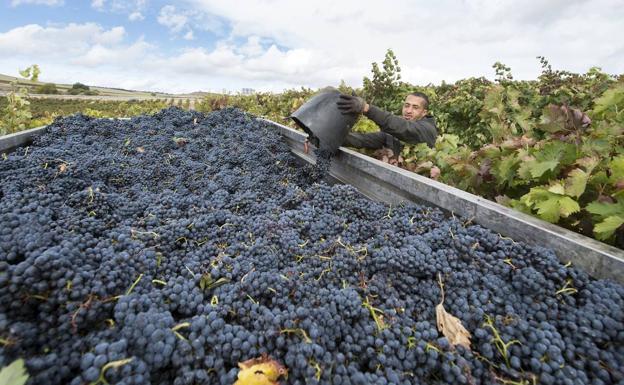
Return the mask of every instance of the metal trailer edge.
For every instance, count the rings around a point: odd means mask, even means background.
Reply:
[[[501,205],[497,203],[431,179],[380,161],[344,147],[341,147],[332,159],[329,174],[342,183],[353,185],[364,195],[372,199],[395,205],[407,201],[439,207],[445,211],[462,217],[516,241],[522,241],[528,244],[552,249],[563,263],[571,262],[595,278],[610,279],[624,284],[624,251],[591,238]],[[266,119],[258,119],[276,127],[284,138],[294,154],[311,164],[316,162],[313,152],[304,153],[304,144],[307,134]]]
[[[455,214],[516,241],[522,241],[528,244],[552,249],[563,263],[571,262],[595,278],[608,279],[624,284],[624,251],[590,238],[509,208],[475,195],[394,166],[385,163],[346,148],[342,146],[333,158],[329,172],[330,176],[342,183],[352,185],[368,198],[394,205],[407,201],[438,207],[449,213]],[[303,146],[308,135],[268,119],[258,118],[259,121],[264,122],[278,130],[294,154],[306,162],[315,163],[317,159],[312,152],[306,153]],[[43,132],[45,127],[36,128],[0,137],[0,153],[6,153],[30,143],[33,137]]]

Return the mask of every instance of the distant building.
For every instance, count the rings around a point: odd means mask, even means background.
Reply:
[[[255,91],[254,89],[250,88],[242,88],[241,91],[242,95],[250,95],[254,93]]]

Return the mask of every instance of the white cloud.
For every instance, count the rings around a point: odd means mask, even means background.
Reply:
[[[124,39],[125,35],[125,28],[121,26],[117,26],[107,31],[103,31],[98,35],[93,38],[96,43],[111,45],[119,44]]]
[[[595,65],[610,65],[609,72],[624,72],[624,58],[617,63],[610,55],[623,49],[624,42],[619,38],[624,32],[621,21],[624,17],[624,8],[619,0],[572,1],[558,0],[545,2],[536,0],[526,2],[477,0],[432,2],[403,0],[388,1],[382,5],[368,1],[341,1],[290,2],[286,0],[242,1],[195,0],[192,4],[208,13],[227,20],[231,23],[233,38],[255,36],[267,38],[282,46],[308,50],[324,57],[336,67],[365,67],[366,72],[347,80],[355,85],[361,84],[361,78],[370,72],[370,62],[383,60],[386,49],[392,48],[399,59],[405,80],[416,83],[451,81],[470,76],[493,76],[492,63],[501,61],[511,66],[516,78],[536,78],[540,66],[534,56],[545,55],[558,68],[582,72]],[[607,15],[603,9],[611,9]]]
[[[246,43],[239,47],[238,51],[243,54],[251,57],[260,55],[264,50],[261,42],[261,38],[258,36],[248,36]]]
[[[124,43],[126,35],[124,27],[118,26],[107,30],[94,23],[72,24],[62,27],[44,27],[34,24],[16,28],[4,33],[0,33],[0,57],[25,58],[24,62],[32,61],[40,63],[43,68],[46,63],[69,63],[80,66],[91,67],[100,65],[111,66],[119,66],[132,65],[137,60],[143,60],[148,53],[154,49],[153,45],[146,43],[142,38],[131,44]]]
[[[126,14],[129,21],[137,21],[145,19],[144,12],[147,7],[147,0],[92,0],[91,7],[101,12],[107,12],[115,14]]]
[[[49,6],[60,6],[64,4],[64,0],[11,0],[11,6],[14,7],[24,4],[44,5]]]
[[[125,32],[124,27],[117,27],[107,30],[94,23],[76,24],[72,23],[62,27],[43,27],[37,24],[31,24],[15,28],[0,34],[0,56],[4,57],[21,55],[25,56],[40,54],[42,58],[60,56],[70,57],[78,55],[85,51],[91,45],[96,43],[107,44],[116,44],[122,39]]]
[[[0,73],[14,73],[16,69],[36,62],[42,66],[44,78],[59,75],[58,81],[67,81],[67,73],[84,77],[68,80],[120,87],[129,87],[178,92],[227,89],[236,91],[243,87],[273,91],[302,86],[314,88],[338,84],[342,78],[350,85],[361,86],[363,76],[370,76],[371,62],[381,62],[387,49],[392,47],[400,63],[404,80],[416,84],[436,83],[475,76],[494,77],[492,63],[500,61],[510,66],[516,79],[534,79],[541,70],[536,55],[544,55],[556,69],[585,72],[592,66],[602,66],[608,73],[624,73],[624,42],[619,38],[623,33],[624,7],[617,6],[622,0],[555,0],[547,2],[532,0],[520,3],[509,0],[445,0],[438,2],[407,0],[390,0],[382,5],[365,0],[294,2],[283,0],[238,1],[188,0],[156,8],[157,22],[166,27],[178,38],[178,51],[165,51],[144,39],[130,39],[124,27],[105,28],[93,23],[56,26],[26,25],[0,33]],[[96,0],[104,12],[149,15],[146,1]]]
[[[94,8],[98,9],[102,9],[104,6],[105,0],[92,0],[91,6]]]
[[[128,19],[131,21],[135,21],[144,20],[145,18],[141,12],[137,11],[135,11],[128,16]]]
[[[177,11],[174,5],[167,5],[160,9],[159,15],[157,19],[160,24],[165,26],[175,33],[179,32],[187,25],[188,21],[188,16],[184,14]]]
[[[154,47],[141,39],[130,45],[112,47],[108,47],[104,45],[97,44],[89,48],[89,50],[82,55],[72,60],[72,63],[82,66],[88,67],[109,66],[122,66],[135,64],[141,62],[145,55]]]
[[[217,17],[208,13],[202,12],[196,9],[188,8],[179,8],[170,4],[162,7],[157,18],[158,23],[168,28],[171,33],[175,35],[184,33],[183,38],[189,41],[188,37],[194,35],[188,33],[195,30],[202,31],[207,31],[219,36],[223,36],[224,27],[224,23]]]

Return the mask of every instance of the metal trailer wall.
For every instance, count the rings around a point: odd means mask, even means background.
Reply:
[[[504,206],[467,192],[377,160],[346,148],[341,147],[331,162],[330,175],[342,183],[353,185],[363,194],[372,199],[395,205],[405,201],[410,201],[439,207],[450,213],[457,215],[515,240],[552,249],[563,263],[571,262],[596,278],[605,278],[624,283],[624,251],[598,241]],[[296,155],[311,163],[316,161],[313,152],[304,153],[304,142],[308,135],[269,120],[261,119],[276,127]]]
[[[553,249],[563,263],[571,262],[596,278],[607,278],[624,284],[624,251],[587,237],[514,210],[477,196],[422,176],[379,161],[343,147],[342,146],[332,160],[330,171],[331,177],[343,183],[353,185],[364,195],[372,199],[395,205],[401,202],[410,201],[439,207],[448,212],[462,217],[515,240]],[[304,153],[304,145],[307,135],[293,129],[269,120],[259,119],[273,126],[282,135],[294,154],[311,164],[317,162],[312,152]],[[20,146],[28,145],[34,136],[42,132],[45,128],[42,127],[0,137],[0,153],[9,152]]]

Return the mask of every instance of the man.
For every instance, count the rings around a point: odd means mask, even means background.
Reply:
[[[394,115],[370,104],[360,97],[341,94],[337,104],[343,114],[357,114],[362,113],[374,122],[381,128],[381,132],[369,133],[349,133],[342,145],[359,148],[379,149],[383,147],[390,148],[394,156],[398,157],[403,147],[401,141],[413,144],[426,143],[429,147],[433,147],[438,133],[434,118],[428,114],[429,101],[427,96],[420,92],[414,92],[406,96],[402,109],[402,117]]]

